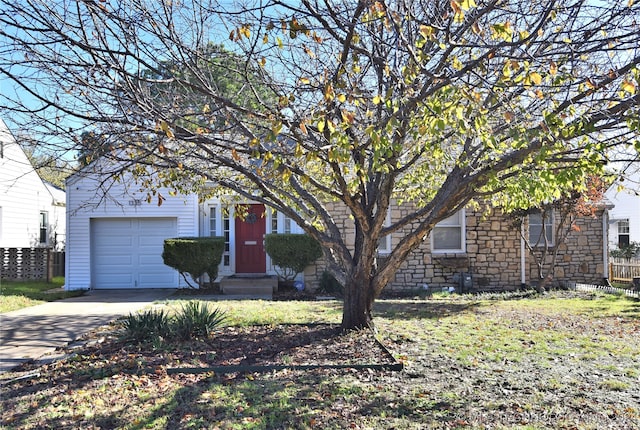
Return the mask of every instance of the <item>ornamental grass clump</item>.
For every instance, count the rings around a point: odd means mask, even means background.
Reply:
[[[171,319],[168,313],[163,310],[148,310],[141,313],[131,314],[124,319],[123,326],[125,339],[138,342],[151,341],[157,340],[166,337],[171,331]]]
[[[191,301],[182,307],[181,311],[176,314],[173,323],[174,328],[173,335],[180,339],[205,338],[210,337],[214,330],[223,324],[226,317],[224,312],[218,308],[211,309],[206,303],[197,301]]]
[[[218,308],[212,308],[205,303],[197,301],[190,301],[179,310],[176,314],[172,315],[162,310],[149,310],[136,314],[131,314],[124,319],[123,326],[124,332],[123,339],[142,343],[166,340],[181,340],[209,338],[216,329],[223,325],[226,319],[225,312]]]

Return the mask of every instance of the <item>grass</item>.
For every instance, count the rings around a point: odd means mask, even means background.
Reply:
[[[54,277],[51,282],[41,281],[0,281],[0,313],[7,312],[44,303],[48,301],[53,301],[65,298],[81,295],[82,291],[67,292],[59,291],[52,293],[46,293],[49,290],[60,288],[64,285],[64,277]]]
[[[380,300],[373,309],[378,333],[391,352],[406,363],[404,372],[292,371],[229,375],[167,375],[161,368],[177,365],[166,349],[161,350],[161,367],[146,365],[145,356],[129,349],[108,354],[93,350],[81,352],[64,362],[39,369],[40,376],[4,385],[1,399],[2,429],[64,428],[181,429],[392,429],[550,429],[640,429],[640,374],[639,370],[640,344],[640,302],[621,297],[592,294],[573,297],[551,294],[534,298],[503,300],[453,296],[418,300]],[[216,306],[225,312],[228,324],[239,326],[340,321],[340,301],[312,302],[219,301]],[[167,308],[181,309],[186,301],[166,301]],[[189,361],[189,350],[179,360]]]

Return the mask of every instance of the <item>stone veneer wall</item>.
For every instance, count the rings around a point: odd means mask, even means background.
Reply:
[[[473,277],[473,288],[477,290],[512,290],[521,287],[521,239],[517,227],[498,210],[493,210],[488,213],[467,208],[465,213],[466,223],[466,253],[437,254],[431,252],[431,240],[428,236],[424,242],[403,264],[387,289],[397,292],[419,292],[426,283],[431,290],[449,287],[458,287],[461,272],[471,273]],[[566,243],[560,247],[555,274],[555,284],[575,282],[599,282],[603,279],[602,220],[600,212],[598,217],[578,219],[579,231],[572,231]],[[340,229],[347,234],[347,243],[352,245],[354,238],[353,222],[346,208],[336,205],[330,210]],[[312,289],[317,288],[326,264],[322,259],[305,269],[305,283]],[[525,283],[530,284],[538,278],[534,260],[525,249],[526,262]],[[394,207],[391,212],[392,221],[401,218],[409,212],[410,207]],[[405,232],[401,231],[392,234],[392,246],[395,246]],[[383,253],[379,258],[385,258]]]
[[[608,222],[605,226],[603,237],[603,211],[598,211],[597,215],[592,217],[581,217],[576,222],[577,231],[572,231],[568,236],[564,244],[560,244],[554,275],[555,285],[564,285],[574,283],[601,283],[607,275],[603,259],[603,242],[608,236]],[[534,258],[529,258],[528,277],[535,282],[538,276]]]

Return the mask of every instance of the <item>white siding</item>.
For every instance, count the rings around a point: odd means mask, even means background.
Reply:
[[[66,271],[65,288],[70,290],[91,288],[91,219],[108,218],[177,218],[177,236],[198,236],[198,200],[196,195],[170,197],[168,190],[159,191],[166,199],[159,207],[156,200],[148,204],[145,200],[147,194],[131,181],[113,182],[101,171],[86,169],[84,171],[73,176],[67,182],[67,204]]]
[[[51,220],[64,219],[64,200],[59,207],[54,205],[54,198],[37,173],[33,168],[24,152],[2,120],[0,120],[0,143],[1,147],[0,168],[0,214],[0,247],[29,247],[53,245],[50,243],[40,244],[40,211],[46,211],[49,218],[49,237],[56,231],[64,237],[64,221],[56,224]]]
[[[630,242],[640,242],[640,194],[640,170],[630,176],[627,180],[622,183],[623,187],[618,189],[620,184],[615,183],[609,188],[605,194],[606,197],[615,207],[609,211],[609,241],[610,249],[616,249],[618,241],[618,227],[617,222],[620,220],[629,220]]]

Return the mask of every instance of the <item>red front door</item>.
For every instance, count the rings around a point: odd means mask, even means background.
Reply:
[[[235,219],[236,268],[236,273],[266,273],[266,256],[263,243],[266,230],[265,207],[261,204],[252,204],[250,205],[242,205],[247,209],[247,213],[244,219],[237,217]]]

